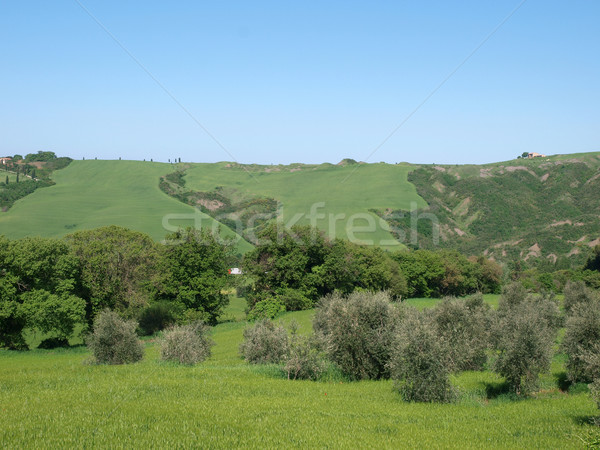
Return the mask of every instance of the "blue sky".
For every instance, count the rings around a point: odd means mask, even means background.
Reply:
[[[257,1],[140,2],[103,0],[15,1],[0,1],[0,155],[49,150],[76,158],[168,160],[176,157],[197,162],[232,160],[249,163],[336,162],[346,157],[372,162],[455,163],[481,163],[511,159],[527,150],[549,154],[600,151],[600,2],[594,0],[569,2],[528,0],[510,18],[383,146],[372,152],[521,2],[517,1],[357,1],[305,2]],[[84,11],[82,4],[172,95],[176,102]],[[216,142],[194,121],[198,120],[220,143]]]

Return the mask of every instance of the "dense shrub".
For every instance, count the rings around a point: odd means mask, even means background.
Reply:
[[[449,379],[450,370],[449,355],[448,346],[438,336],[435,322],[428,315],[415,309],[411,309],[406,312],[395,338],[389,365],[391,378],[395,380],[395,386],[405,401],[418,402],[449,402],[456,396]]]
[[[502,290],[501,296],[498,305],[498,309],[500,312],[507,311],[512,308],[522,303],[526,298],[528,294],[526,289],[521,283],[517,282],[513,282],[504,286]]]
[[[504,305],[510,305],[498,311],[497,334],[496,346],[497,356],[494,365],[494,369],[505,378],[511,390],[517,394],[526,394],[537,387],[539,374],[549,370],[553,354],[552,349],[557,330],[547,312],[558,308],[550,300],[542,298],[536,300],[532,297],[528,297],[520,302],[516,301],[520,298],[520,293],[506,298]],[[511,290],[512,295],[519,291]]]
[[[567,320],[565,333],[562,344],[562,350],[566,353],[567,357],[566,368],[569,379],[574,382],[591,382],[594,377],[586,360],[586,355],[600,339],[600,301],[596,300],[589,304],[584,302],[577,303],[572,307],[570,316]]]
[[[192,365],[206,360],[211,355],[211,347],[215,344],[208,335],[208,328],[203,323],[198,323],[180,326],[175,326],[166,331],[160,341],[160,349],[161,359],[167,361],[176,362],[181,364]]]
[[[320,301],[313,323],[315,332],[330,360],[337,364],[345,374],[354,379],[377,379],[388,376],[387,364],[389,360],[391,343],[396,331],[400,316],[399,310],[391,303],[388,293],[355,292],[346,298],[337,294],[325,298]]]
[[[286,372],[288,379],[300,379],[317,380],[326,371],[328,364],[325,354],[321,351],[314,335],[306,336],[298,334],[297,324],[292,321],[291,328],[291,333],[289,341],[288,353],[285,358],[284,372]]]
[[[245,329],[243,334],[244,339],[240,347],[240,353],[246,361],[256,364],[281,363],[287,355],[288,349],[288,334],[284,327],[280,325],[275,325],[270,319],[264,319],[257,322],[252,326]]]
[[[177,311],[171,303],[167,302],[159,302],[143,308],[139,315],[139,329],[142,335],[148,336],[165,329],[176,322]]]
[[[184,309],[198,311],[204,322],[214,325],[229,301],[229,296],[223,292],[228,282],[228,271],[233,255],[233,241],[224,241],[220,238],[212,234],[209,230],[196,230],[192,228],[184,230],[180,230],[166,237],[166,245],[162,247],[162,256],[163,270],[166,275],[162,281],[160,297],[178,304]]]
[[[490,340],[491,313],[489,305],[484,304],[482,294],[477,294],[465,300],[445,298],[433,311],[433,319],[436,326],[439,339],[448,346],[449,354],[448,366],[451,371],[482,370],[487,358],[487,351]]]
[[[357,289],[378,291],[389,290],[392,297],[399,298],[406,294],[406,281],[397,264],[380,248],[363,246],[337,239],[331,241],[324,237],[323,233],[315,228],[300,226],[295,226],[290,229],[280,229],[275,223],[264,228],[259,234],[259,243],[253,251],[245,255],[243,262],[244,271],[253,282],[252,289],[248,291],[247,299],[250,307],[268,297],[279,297],[288,310],[311,308],[318,299],[330,293],[337,292],[346,295]]]
[[[600,342],[596,342],[591,346],[589,350],[583,351],[581,354],[582,360],[586,365],[586,371],[593,381],[589,386],[591,396],[600,409]]]
[[[587,287],[583,281],[568,281],[564,289],[564,308],[567,315],[570,315],[575,305],[581,303],[586,304],[590,304],[597,295],[594,291]]]
[[[254,304],[253,308],[247,313],[247,319],[250,321],[261,319],[273,319],[278,315],[286,310],[284,305],[280,298],[276,297],[268,297]]]
[[[286,311],[296,311],[310,309],[313,305],[313,301],[304,295],[300,291],[288,288],[284,288],[278,292],[277,297],[284,306]]]
[[[138,325],[133,321],[125,321],[115,312],[108,310],[104,310],[97,315],[93,325],[93,331],[88,338],[87,343],[93,355],[95,362],[101,364],[120,364],[136,362],[142,359],[144,354],[144,348],[143,343],[139,340],[135,331]]]

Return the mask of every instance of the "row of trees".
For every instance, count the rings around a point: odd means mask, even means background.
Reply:
[[[180,231],[168,237],[165,245],[155,243],[148,235],[114,226],[78,232],[61,239],[30,237],[12,241],[0,236],[0,346],[12,348],[26,348],[23,332],[27,328],[34,328],[62,340],[69,339],[78,323],[88,327],[100,310],[111,309],[128,318],[138,317],[150,306],[161,301],[169,305],[169,311],[175,320],[182,322],[199,320],[214,324],[229,300],[223,291],[227,281],[227,270],[231,261],[231,246],[218,242],[211,234],[190,230]]]
[[[410,252],[387,253],[376,247],[365,247],[340,239],[328,240],[316,228],[294,226],[291,230],[280,230],[274,223],[259,234],[259,243],[253,251],[245,255],[243,262],[244,271],[252,283],[246,294],[250,308],[257,312],[269,314],[283,310],[299,310],[313,307],[319,298],[334,292],[346,295],[356,290],[387,291],[395,299],[406,297],[440,297],[446,295],[462,296],[476,292],[499,292],[502,279],[502,269],[493,261],[483,258],[467,258],[457,252],[448,250],[438,251],[419,250]]]
[[[355,292],[346,297],[338,294],[327,296],[320,300],[313,324],[314,334],[299,338],[295,329],[290,332],[266,319],[246,329],[240,352],[248,362],[257,364],[270,363],[280,364],[290,378],[319,379],[332,365],[352,380],[391,378],[403,398],[408,401],[445,402],[453,400],[458,395],[450,380],[451,374],[467,370],[492,369],[504,377],[507,389],[518,395],[530,393],[537,388],[540,374],[549,371],[559,330],[566,323],[564,338],[560,348],[567,356],[567,375],[571,382],[592,382],[592,393],[597,396],[600,382],[600,297],[580,283],[569,283],[565,293],[565,314],[560,313],[557,301],[550,295],[529,294],[518,282],[504,287],[497,310],[492,310],[479,293],[465,299],[446,298],[434,308],[421,311],[392,301],[387,293]]]

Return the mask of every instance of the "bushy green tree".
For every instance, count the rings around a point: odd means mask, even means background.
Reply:
[[[21,312],[25,320],[28,327],[37,329],[44,333],[53,333],[57,339],[68,340],[73,334],[76,325],[81,324],[85,322],[85,301],[77,296],[71,295],[56,295],[44,290],[33,290],[22,294]]]
[[[163,298],[179,303],[186,309],[197,312],[197,319],[212,325],[217,323],[217,319],[229,302],[229,297],[222,292],[227,285],[227,280],[229,264],[232,258],[232,242],[223,242],[220,237],[214,235],[208,231],[188,228],[177,232],[167,237],[164,249],[164,269],[165,277],[161,294]]]
[[[375,379],[384,378],[389,375],[387,365],[390,356],[391,344],[399,322],[400,313],[397,307],[391,303],[389,295],[383,292],[375,293],[363,291],[356,291],[346,297],[336,294],[323,298],[319,303],[313,324],[315,332],[323,344],[324,349],[330,360],[337,364],[345,374],[354,379]]]
[[[448,346],[448,367],[450,371],[482,370],[487,359],[487,353],[490,343],[491,311],[489,305],[485,304],[481,294],[476,294],[466,300],[446,298],[434,308],[432,316],[438,337]]]
[[[485,293],[498,291],[500,285],[502,270],[496,263],[483,257],[470,259],[456,251],[446,250],[433,251],[429,250],[417,250],[413,251],[398,252],[392,256],[399,264],[401,271],[406,278],[408,293],[410,297],[462,296],[480,291]]]
[[[378,291],[387,290],[395,299],[406,295],[406,281],[396,262],[380,249],[357,245],[343,240],[328,241],[316,228],[296,226],[290,230],[278,228],[276,224],[271,224],[259,235],[260,241],[253,251],[245,255],[243,264],[245,273],[253,282],[252,289],[248,291],[248,300],[251,308],[257,303],[267,298],[280,298],[288,310],[305,309],[312,307],[318,299],[332,292],[337,292],[346,295],[357,289]]]
[[[270,319],[264,319],[257,322],[252,326],[246,328],[243,333],[244,339],[239,349],[240,353],[247,362],[255,364],[274,364],[281,363],[287,355],[289,343],[288,338],[288,334],[283,326],[274,324]]]
[[[270,224],[259,236],[259,243],[254,250],[244,256],[243,266],[246,273],[254,282],[253,289],[247,293],[250,306],[267,297],[276,297],[285,289],[292,289],[314,302],[319,295],[321,282],[318,275],[314,273],[313,268],[320,266],[323,262],[330,245],[319,231],[313,228],[296,226],[290,230],[278,228],[277,224]]]
[[[391,378],[395,380],[395,386],[405,401],[416,402],[448,402],[454,399],[456,395],[449,379],[451,365],[450,361],[449,346],[441,339],[437,332],[437,326],[429,315],[412,308],[407,310],[395,337],[389,364]]]
[[[562,343],[562,350],[566,353],[567,357],[566,368],[569,379],[574,382],[590,382],[594,379],[594,374],[590,369],[588,362],[586,362],[586,356],[600,340],[600,301],[595,300],[591,303],[581,302],[575,303],[566,322],[566,328]]]
[[[549,370],[553,352],[552,348],[556,337],[557,331],[553,317],[559,314],[556,304],[545,304],[552,301],[545,299],[537,300],[532,297],[527,297],[519,302],[515,300],[521,297],[519,292],[511,290],[504,303],[505,307],[498,312],[496,350],[497,352],[494,369],[505,378],[511,390],[518,395],[530,392],[537,387],[539,375]],[[554,308],[555,315],[547,313]]]
[[[126,321],[119,316],[116,312],[108,310],[102,310],[96,317],[94,321],[92,333],[88,337],[87,344],[91,351],[93,356],[94,362],[100,364],[121,364],[137,362],[143,358],[144,354],[144,348],[143,343],[139,340],[135,331],[137,327],[137,323],[133,321]]]
[[[498,310],[501,312],[507,311],[514,307],[519,305],[527,298],[528,292],[522,284],[518,282],[513,282],[508,284],[503,287],[501,296],[499,300],[498,306]]]
[[[314,335],[299,335],[297,322],[292,321],[290,328],[290,333],[288,351],[284,359],[285,362],[284,369],[287,375],[288,379],[297,379],[318,380],[321,375],[326,371],[328,364],[326,356],[320,347]]]
[[[22,349],[27,347],[21,332],[27,327],[53,334],[58,338],[65,339],[70,337],[76,324],[83,322],[85,311],[85,303],[78,295],[79,267],[77,261],[70,253],[68,246],[63,242],[56,239],[34,237],[10,241],[0,237],[0,345],[10,348]]]
[[[180,363],[180,364],[191,365],[199,363],[207,359],[211,353],[211,348],[214,344],[208,333],[209,328],[199,322],[198,323],[180,326],[174,326],[166,331],[160,341],[160,352],[162,360]]]
[[[564,308],[567,315],[570,315],[575,305],[580,303],[590,305],[592,301],[598,297],[597,293],[588,288],[583,281],[568,281],[564,288]]]
[[[87,318],[90,323],[96,313],[106,308],[113,309],[132,317],[155,296],[160,272],[158,268],[159,256],[159,249],[152,239],[146,234],[116,226],[109,226],[92,230],[80,231],[67,236],[65,240],[78,260],[81,268],[81,282],[84,296],[88,299]]]

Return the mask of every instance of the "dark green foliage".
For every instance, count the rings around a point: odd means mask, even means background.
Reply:
[[[137,362],[143,358],[144,354],[144,348],[143,343],[139,340],[135,331],[137,327],[137,323],[133,321],[126,321],[119,316],[116,312],[108,310],[104,310],[97,315],[93,325],[93,332],[88,336],[87,343],[93,356],[95,364],[121,364]]]
[[[588,259],[584,268],[585,270],[600,271],[600,245],[596,245],[598,246],[595,246],[593,255]]]
[[[308,298],[298,291],[293,289],[285,288],[278,291],[278,298],[284,306],[286,311],[296,311],[310,309],[313,305],[313,301]]]
[[[329,245],[321,233],[308,227],[294,227],[290,230],[279,230],[276,225],[270,225],[259,237],[262,243],[244,257],[244,272],[254,280],[254,290],[248,293],[248,303],[252,305],[266,296],[277,297],[281,289],[294,289],[312,301],[319,297],[320,277],[314,272],[313,268],[322,265],[327,252],[326,246]]]
[[[33,290],[22,294],[21,312],[26,322],[28,327],[37,329],[44,333],[53,333],[57,338],[66,340],[72,336],[75,326],[85,322],[85,301],[77,296],[71,295],[60,295],[52,294],[44,290]]]
[[[180,304],[185,309],[196,311],[199,315],[198,319],[213,325],[229,301],[228,296],[222,293],[227,284],[227,280],[229,264],[232,258],[232,246],[230,242],[222,242],[219,237],[205,230],[199,231],[189,228],[185,230],[181,230],[167,237],[164,249],[164,271],[166,275],[162,287],[161,297]]]
[[[589,303],[583,302],[576,303],[572,308],[566,323],[566,329],[562,344],[562,350],[566,353],[567,357],[566,367],[569,380],[573,382],[591,382],[594,378],[594,374],[590,369],[589,365],[586,361],[586,356],[600,340],[600,301],[597,299]]]
[[[199,322],[182,326],[175,326],[166,331],[160,341],[160,352],[162,360],[180,363],[180,364],[191,365],[199,363],[207,359],[211,353],[211,347],[215,344],[208,335],[209,328]]]
[[[90,322],[97,312],[105,308],[113,309],[124,313],[131,317],[153,297],[157,287],[160,272],[158,267],[159,257],[159,248],[148,235],[116,226],[109,226],[92,230],[80,231],[65,237],[81,268],[81,282],[85,297],[89,299],[87,316]]]
[[[244,340],[240,346],[240,353],[247,362],[255,364],[277,364],[284,361],[288,352],[289,343],[288,338],[288,334],[284,327],[280,325],[275,325],[270,319],[264,319],[257,322],[252,326],[246,328],[243,334]]]
[[[272,319],[274,318],[286,310],[286,306],[279,297],[267,297],[255,303],[251,310],[247,314],[247,320],[252,321],[259,319]]]
[[[138,321],[139,323],[139,329],[142,335],[148,336],[165,329],[175,323],[177,318],[181,313],[172,303],[166,302],[156,302],[142,309],[139,315]]]
[[[47,181],[37,181],[26,179],[26,180],[15,183],[8,184],[0,188],[0,208],[7,209],[11,207],[14,203],[16,201],[32,193],[38,188],[50,186],[52,184]]]
[[[267,297],[280,298],[289,310],[310,308],[318,298],[333,292],[348,294],[356,289],[373,290],[390,290],[391,295],[398,298],[406,294],[405,279],[395,263],[380,248],[370,248],[339,240],[329,241],[318,230],[308,227],[294,227],[290,230],[278,229],[277,225],[273,224],[267,227],[260,235],[261,244],[243,258],[244,271],[254,282],[252,290],[248,292],[248,301],[251,306]]]
[[[556,321],[558,314],[558,308],[556,304],[547,298],[535,298],[530,296],[519,302],[520,294],[516,289],[505,292],[508,296],[503,303],[504,307],[498,310],[497,335],[496,344],[497,357],[494,363],[494,369],[505,378],[511,390],[518,395],[526,394],[537,388],[539,375],[549,370],[553,352],[552,348],[557,334]]]
[[[482,294],[477,294],[465,300],[445,298],[443,302],[437,305],[433,311],[433,319],[438,337],[448,348],[448,369],[453,372],[469,370],[482,370],[487,360],[487,352],[490,342],[490,329],[492,322],[490,306],[483,302]]]
[[[439,337],[436,331],[437,325],[424,312],[420,312],[414,309],[408,309],[395,337],[389,364],[391,378],[395,380],[395,386],[405,401],[414,402],[433,402],[442,403],[452,401],[456,395],[449,379],[451,365],[449,361],[450,357],[447,344]]]
[[[409,297],[463,296],[477,292],[494,293],[498,291],[501,283],[502,270],[496,263],[484,258],[469,259],[455,251],[444,250],[440,251],[418,250],[410,252],[398,252],[392,256],[398,262],[401,272],[406,279]]]
[[[183,171],[178,170],[173,172],[172,172],[165,176],[166,180],[181,187],[185,187],[185,178],[184,180],[185,172]]]
[[[377,293],[356,291],[347,297],[336,294],[323,298],[319,303],[313,324],[314,330],[330,360],[338,365],[345,374],[353,379],[375,379],[384,378],[389,375],[387,365],[390,356],[391,344],[399,322],[400,312],[395,306],[391,304],[389,295],[382,292]]]
[[[78,295],[79,268],[76,259],[70,254],[68,246],[63,241],[47,238],[26,238],[10,241],[0,237],[0,344],[8,348],[21,349],[26,347],[21,333],[25,327],[33,328],[60,338],[69,338],[76,324],[83,322],[85,314],[85,302]]]

